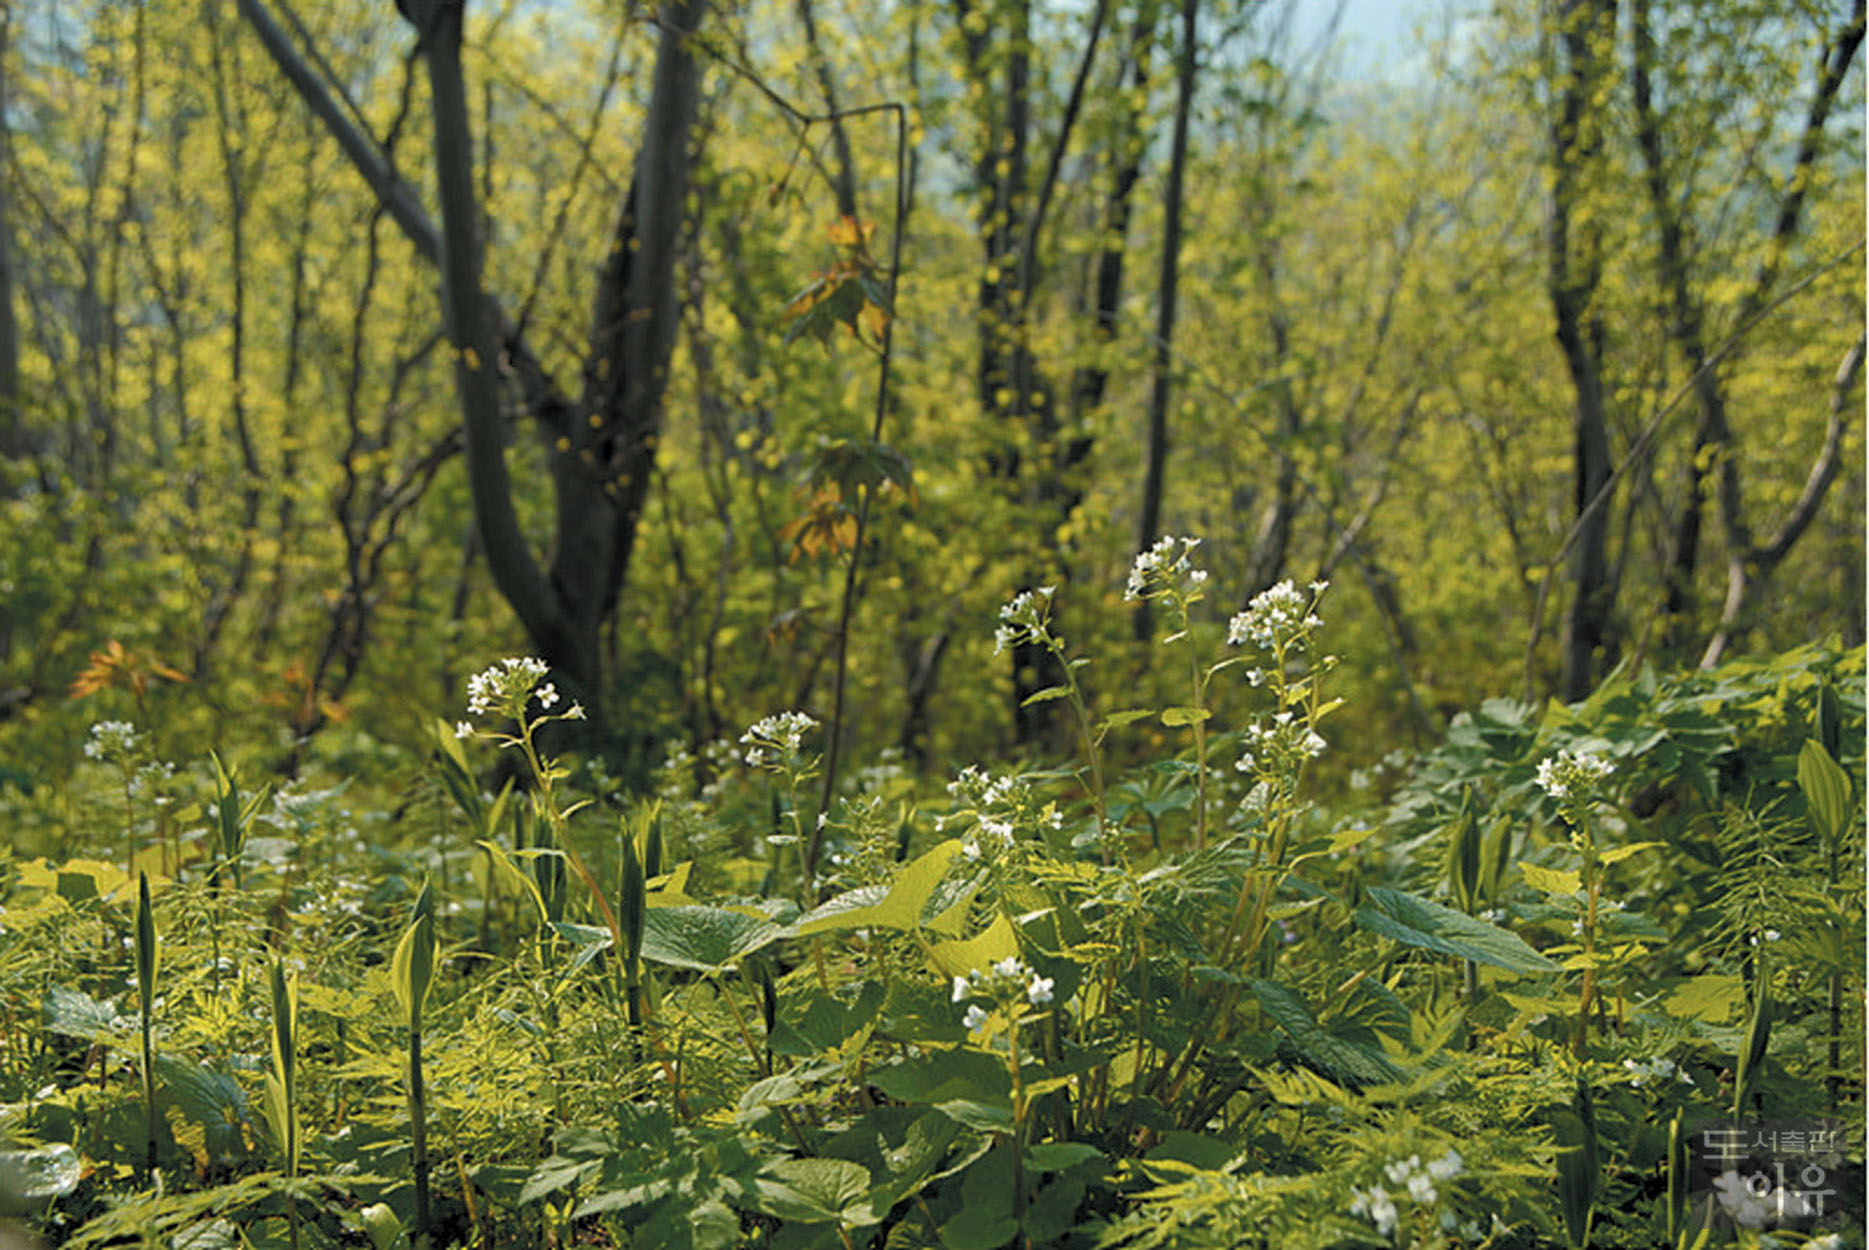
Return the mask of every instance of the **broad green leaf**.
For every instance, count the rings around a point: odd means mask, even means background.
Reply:
[[[1848,826],[1852,807],[1850,778],[1819,741],[1808,738],[1801,749],[1797,764],[1797,780],[1806,801],[1812,825],[1821,838],[1828,842],[1838,839]]]
[[[1012,1108],[1008,1102],[988,1102],[977,1099],[949,1099],[936,1104],[937,1109],[961,1125],[985,1132],[1010,1133],[1014,1126]]]
[[[1684,1019],[1714,1024],[1728,1023],[1745,1008],[1744,982],[1738,975],[1703,973],[1682,979],[1665,997],[1664,1004],[1669,1014]]]
[[[0,1209],[17,1213],[43,1206],[48,1201],[72,1192],[82,1178],[83,1170],[79,1157],[72,1147],[62,1142],[33,1149],[0,1151]]]
[[[1528,884],[1549,895],[1568,896],[1575,894],[1581,887],[1581,877],[1577,871],[1553,869],[1530,863],[1521,863],[1520,868]]]
[[[231,1076],[223,1072],[174,1057],[158,1055],[155,1062],[171,1124],[177,1139],[196,1153],[200,1167],[225,1166],[242,1158],[247,1150],[245,1129],[250,1123],[249,1104],[244,1090]],[[192,1134],[185,1125],[196,1126]]]
[[[1102,1151],[1087,1143],[1074,1141],[1043,1143],[1031,1146],[1025,1151],[1028,1168],[1040,1172],[1061,1172],[1089,1161],[1103,1157]]]
[[[1406,944],[1512,971],[1528,973],[1556,971],[1556,965],[1511,932],[1426,899],[1392,889],[1371,886],[1365,893],[1365,902],[1354,914],[1361,927]]]
[[[1353,1088],[1399,1080],[1403,1074],[1380,1051],[1330,1033],[1317,1022],[1299,995],[1289,987],[1263,979],[1253,979],[1248,983],[1264,1011],[1289,1037],[1300,1060],[1335,1082]]]
[[[996,962],[1019,953],[1016,931],[1010,921],[1002,914],[984,931],[970,939],[941,943],[932,947],[929,953],[931,961],[945,977],[963,976],[976,969],[984,970]]]
[[[848,1227],[860,1227],[877,1221],[867,1200],[871,1179],[867,1168],[846,1159],[820,1158],[784,1158],[769,1164],[761,1175],[778,1183],[761,1183],[758,1188],[762,1211],[777,1218],[811,1223],[836,1222]]]
[[[781,938],[786,930],[771,921],[742,912],[707,906],[678,906],[647,909],[644,916],[641,955],[645,961],[708,973],[723,971],[743,957]]]
[[[874,887],[864,887],[835,899],[801,919],[793,930],[799,937],[829,931],[846,931],[858,928],[885,928],[911,931],[919,926],[926,907],[947,874],[962,845],[957,838],[940,843],[902,868],[879,898]]]
[[[931,1104],[957,1099],[1009,1098],[1010,1081],[1003,1058],[979,1050],[958,1048],[944,1051],[932,1051],[919,1057],[887,1066],[870,1068],[870,1083],[897,1102]]]
[[[394,953],[391,968],[391,983],[410,1030],[419,1030],[422,1010],[432,986],[437,947],[432,910],[431,886],[425,882],[414,907],[412,919]]]
[[[112,1005],[92,998],[83,992],[58,985],[48,986],[43,1003],[43,1019],[48,1032],[106,1042],[121,1042],[134,1035],[135,1027],[132,1022],[119,1015]]]

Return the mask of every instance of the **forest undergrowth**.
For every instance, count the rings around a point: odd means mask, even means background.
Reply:
[[[56,846],[0,851],[0,1195],[16,1225],[0,1245],[372,1246],[783,1248],[1218,1247],[1860,1247],[1863,1147],[1863,650],[1815,646],[1682,675],[1623,670],[1577,705],[1489,701],[1327,807],[1312,799],[1307,772],[1333,746],[1328,587],[1281,582],[1224,623],[1195,610],[1209,592],[1196,540],[1165,539],[1135,561],[1126,590],[1187,680],[1173,707],[1099,707],[1091,665],[1056,628],[1051,587],[1022,592],[1000,610],[995,644],[1049,654],[1063,680],[1028,699],[1067,707],[1076,754],[1029,768],[922,779],[885,760],[823,785],[828,726],[780,709],[731,744],[671,749],[654,794],[627,794],[568,748],[582,714],[539,660],[505,658],[477,675],[398,786],[244,778],[215,757],[158,760],[147,725],[99,720],[72,777],[0,808],[23,827],[63,829]],[[1135,766],[1111,748],[1147,728],[1174,745]]]

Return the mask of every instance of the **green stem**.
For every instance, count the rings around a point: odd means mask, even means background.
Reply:
[[[411,1241],[416,1250],[427,1250],[430,1238],[431,1216],[424,1077],[423,1072],[421,1028],[417,1022],[411,1025],[408,1044],[408,1082],[412,1154],[411,1162],[414,1190],[414,1213]]]

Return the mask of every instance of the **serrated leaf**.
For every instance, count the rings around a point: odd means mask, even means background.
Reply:
[[[742,912],[707,906],[678,906],[647,909],[644,916],[641,956],[645,961],[708,973],[722,972],[741,958],[783,937],[786,930],[769,920]]]
[[[1265,1012],[1291,1040],[1299,1060],[1336,1083],[1353,1088],[1399,1080],[1403,1074],[1377,1050],[1348,1039],[1335,1036],[1318,1023],[1296,991],[1273,981],[1252,978],[1248,983]]]
[[[94,999],[82,992],[53,984],[47,989],[42,1008],[44,1024],[49,1032],[96,1041],[117,1042],[131,1034],[134,1028],[132,1022],[119,1015],[113,1005]]]
[[[1381,887],[1371,887],[1365,891],[1365,902],[1355,913],[1355,921],[1364,928],[1403,943],[1512,971],[1527,973],[1556,971],[1558,966],[1509,931],[1431,901],[1404,892]]]
[[[780,1159],[768,1165],[761,1176],[777,1183],[763,1183],[758,1187],[763,1212],[784,1220],[812,1223],[836,1222],[847,1227],[858,1227],[877,1222],[867,1200],[872,1178],[864,1166],[849,1160],[817,1157]]]
[[[1682,979],[1666,996],[1664,1004],[1670,1014],[1680,1018],[1714,1024],[1729,1023],[1745,1006],[1744,982],[1738,975],[1703,973]]]

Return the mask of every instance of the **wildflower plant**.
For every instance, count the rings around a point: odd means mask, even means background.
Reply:
[[[1192,632],[1191,609],[1204,599],[1208,573],[1192,561],[1201,539],[1165,536],[1134,558],[1125,589],[1125,600],[1145,604],[1159,603],[1167,609],[1171,630],[1164,644],[1185,643],[1192,699],[1185,707],[1169,708],[1162,713],[1162,722],[1167,726],[1192,725],[1195,741],[1195,850],[1204,850],[1207,844],[1208,814],[1207,722],[1211,715],[1207,702],[1208,685],[1216,673],[1235,662],[1229,658],[1204,668]]]
[[[808,904],[815,895],[814,875],[817,852],[829,814],[821,812],[807,831],[798,797],[803,784],[819,774],[823,757],[805,750],[805,736],[820,726],[817,720],[804,712],[788,711],[770,715],[757,721],[739,738],[747,768],[769,773],[779,780],[786,794],[786,817],[791,827],[791,833],[768,835],[769,844],[797,847],[803,894]]]
[[[1000,608],[995,633],[995,655],[1019,646],[1035,646],[1052,654],[1064,679],[1063,684],[1035,692],[1025,699],[1027,705],[1064,697],[1072,707],[1089,776],[1087,788],[1095,815],[1096,831],[1105,863],[1111,859],[1113,832],[1109,824],[1101,743],[1112,722],[1106,721],[1101,728],[1093,728],[1088,703],[1076,672],[1089,662],[1084,658],[1068,656],[1065,641],[1052,627],[1052,611],[1057,587],[1048,585],[1021,592]]]

